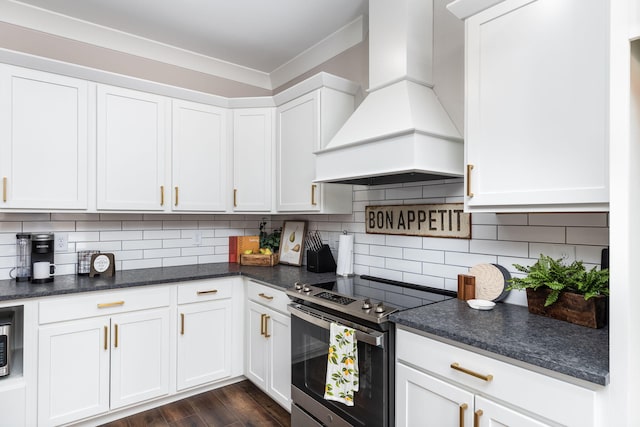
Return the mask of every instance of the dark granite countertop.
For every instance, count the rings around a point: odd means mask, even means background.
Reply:
[[[453,299],[442,302],[400,312],[392,315],[391,320],[397,324],[406,326],[415,330],[464,344],[502,356],[600,385],[607,385],[609,381],[609,351],[608,328],[594,329],[529,313],[526,307],[509,304],[498,303],[493,310],[485,311],[471,309],[464,301]]]
[[[23,299],[84,292],[106,290],[184,281],[240,275],[255,279],[275,287],[284,289],[293,285],[296,281],[300,281],[311,284],[320,283],[335,279],[335,273],[311,273],[306,268],[286,265],[277,265],[273,267],[242,266],[231,263],[213,263],[209,264],[117,271],[114,277],[94,277],[71,275],[64,275],[56,276],[53,282],[42,284],[34,284],[27,282],[17,282],[13,280],[6,280],[0,281],[0,301]]]

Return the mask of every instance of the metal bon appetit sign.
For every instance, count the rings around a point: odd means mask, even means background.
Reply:
[[[471,239],[471,213],[464,213],[462,203],[451,203],[449,204],[394,205],[367,206],[365,212],[366,233],[375,234],[406,235],[414,236]]]

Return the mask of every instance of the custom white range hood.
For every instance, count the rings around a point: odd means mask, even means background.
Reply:
[[[429,180],[463,176],[463,139],[433,90],[433,25],[434,7],[433,0],[369,0],[369,94],[325,148],[316,153],[316,181],[368,185]]]

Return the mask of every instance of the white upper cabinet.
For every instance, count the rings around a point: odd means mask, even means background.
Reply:
[[[54,74],[10,66],[2,65],[0,71],[0,176],[2,180],[2,196],[0,208],[31,209],[45,209],[49,210],[68,209],[82,210],[87,209],[87,194],[88,136],[87,127],[88,93],[86,81]]]
[[[341,184],[325,184],[315,183],[315,152],[324,148],[354,110],[354,97],[350,94],[324,87],[301,96],[278,107],[277,112],[277,211],[303,211],[329,213],[350,213],[352,209],[352,186]]]
[[[176,211],[225,211],[228,191],[227,180],[227,123],[228,111],[222,108],[173,99],[172,132],[172,195],[171,210]]]
[[[163,211],[171,201],[169,189],[165,187],[166,166],[165,161],[165,146],[167,131],[166,111],[168,102],[164,97],[128,89],[103,85],[98,85],[97,94],[97,210],[124,210]]]
[[[244,211],[269,212],[272,208],[273,193],[274,189],[273,182],[275,177],[273,168],[275,151],[274,150],[274,108],[246,108],[234,110],[233,157],[233,211]]]
[[[609,190],[608,175],[608,51],[608,2],[597,0],[507,0],[466,19],[466,118],[465,147],[467,164],[465,206],[470,212],[547,211],[608,211]]]

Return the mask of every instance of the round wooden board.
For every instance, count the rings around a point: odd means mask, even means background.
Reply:
[[[474,266],[469,270],[469,274],[475,276],[475,298],[491,301],[500,301],[506,297],[506,293],[505,288],[507,284],[506,282],[511,276],[504,267],[493,264],[479,264]]]

